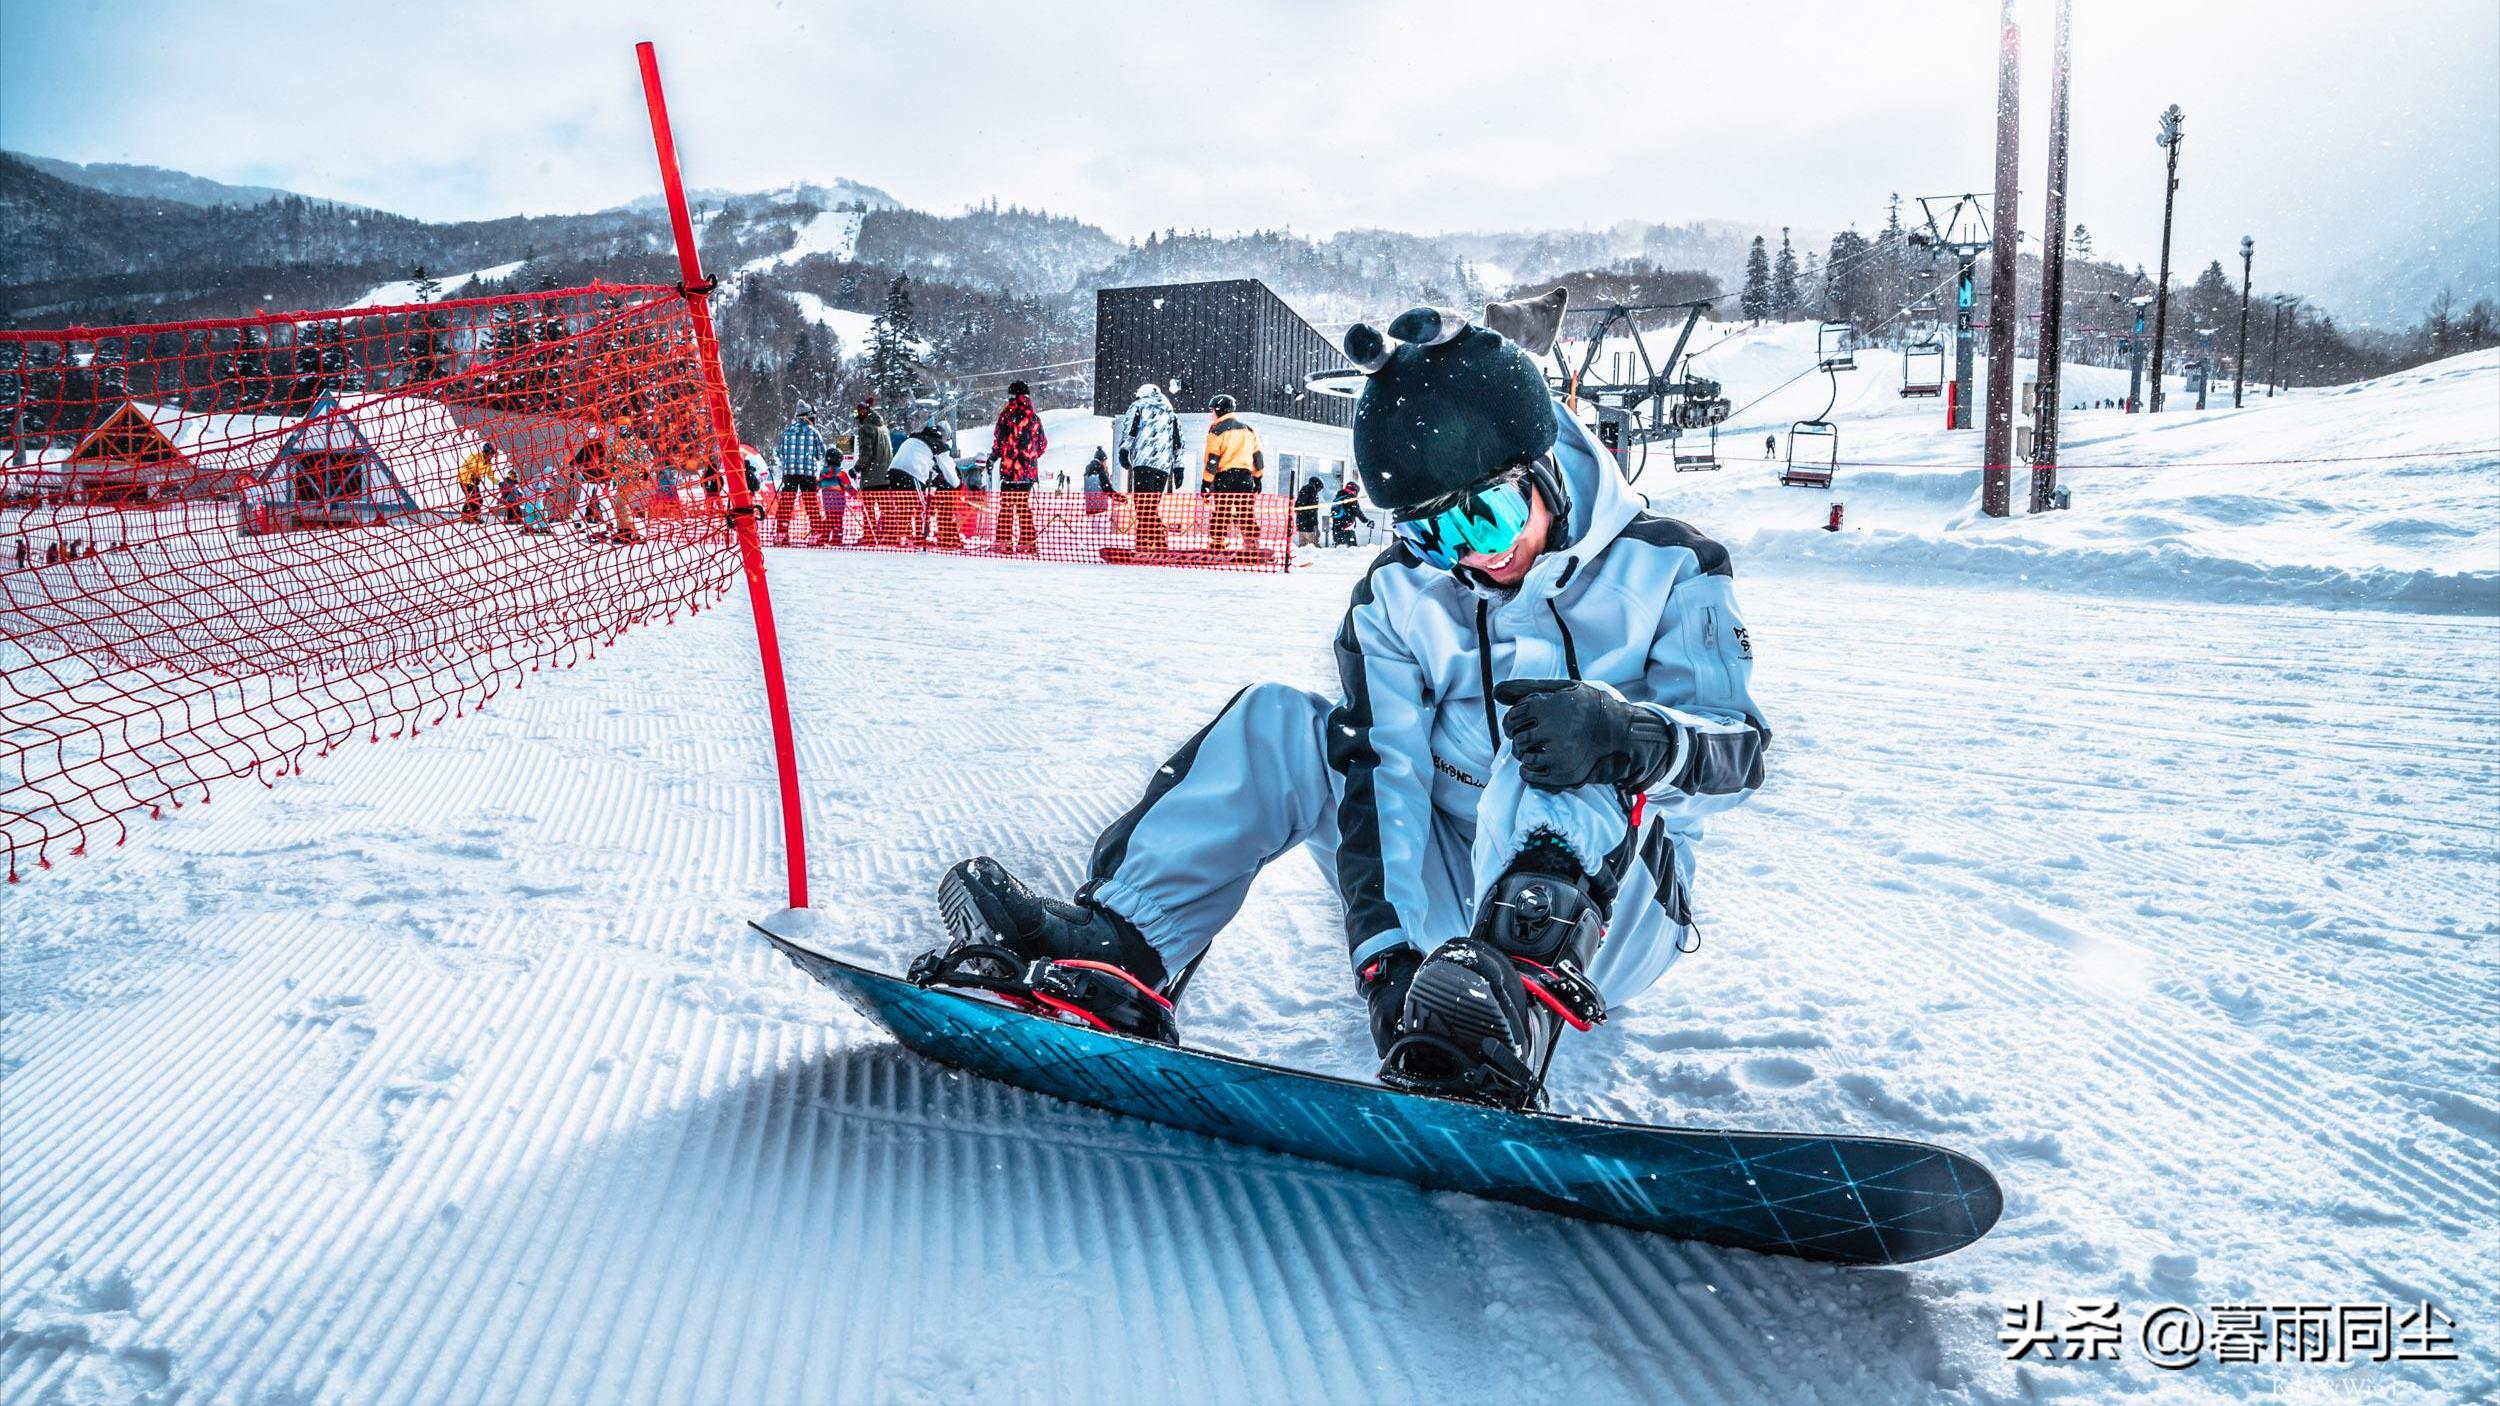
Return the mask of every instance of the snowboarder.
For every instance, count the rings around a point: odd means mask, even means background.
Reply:
[[[801,399],[779,441],[777,457],[781,470],[780,491],[773,511],[775,545],[788,545],[792,517],[803,496],[813,500],[809,504],[815,530],[821,535],[826,515],[819,492],[821,466],[826,452],[826,444],[815,423],[815,411],[809,403]]]
[[[1232,396],[1220,393],[1209,400],[1212,417],[1206,436],[1200,494],[1217,494],[1209,521],[1210,547],[1219,552],[1225,550],[1227,540],[1237,529],[1243,552],[1253,552],[1257,549],[1258,531],[1252,495],[1261,492],[1264,471],[1263,454],[1255,429],[1233,416],[1237,404]]]
[[[1032,404],[1028,384],[1020,380],[1010,383],[1008,398],[994,421],[991,457],[1004,496],[1002,517],[997,534],[997,550],[1013,554],[1038,555],[1037,535],[1031,499],[1038,477],[1039,463],[1048,446],[1044,428]]]
[[[955,942],[916,968],[928,978],[1041,992],[1058,1013],[1126,1033],[1175,1040],[1172,1004],[1267,862],[1298,844],[1310,847],[1341,898],[1351,973],[1365,1002],[1385,1084],[1517,1107],[1536,1105],[1556,1035],[1647,989],[1677,956],[1689,930],[1688,896],[1702,817],[1737,805],[1759,785],[1770,731],[1750,698],[1751,644],[1734,604],[1727,551],[1687,525],[1646,511],[1604,450],[1550,394],[1532,357],[1550,348],[1565,301],[1555,294],[1489,308],[1481,328],[1448,311],[1414,308],[1381,332],[1360,323],[1345,334],[1347,356],[1370,375],[1353,420],[1354,463],[1368,497],[1393,516],[1395,538],[1356,587],[1335,644],[1342,696],[1334,700],[1274,682],[1243,690],[1156,772],[1140,801],[1101,835],[1074,903],[1039,896],[988,856],[959,863],[940,881],[940,908]]]
[[[1141,554],[1165,552],[1167,540],[1162,514],[1164,495],[1177,489],[1183,461],[1183,445],[1178,418],[1162,388],[1151,383],[1140,386],[1116,428],[1116,463],[1126,475],[1134,522],[1134,547]]]

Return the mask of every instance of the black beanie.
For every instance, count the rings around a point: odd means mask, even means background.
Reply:
[[[1419,307],[1398,316],[1385,334],[1360,322],[1345,333],[1344,352],[1369,375],[1352,422],[1353,453],[1366,498],[1395,515],[1482,484],[1508,466],[1535,460],[1553,448],[1557,435],[1550,390],[1532,358],[1512,341],[1449,310]]]
[[[1007,391],[1010,397],[1025,396],[1029,395],[1029,386],[1021,380],[1011,381]]]

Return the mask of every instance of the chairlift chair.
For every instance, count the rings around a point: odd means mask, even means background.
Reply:
[[[1941,394],[1944,378],[1944,353],[1941,341],[1926,339],[1911,343],[1903,352],[1903,380],[1899,393],[1902,398],[1934,397]]]
[[[1828,321],[1819,324],[1817,331],[1818,362],[1817,369],[1827,371],[1854,369],[1855,333],[1852,325],[1844,321]]]
[[[1837,426],[1828,421],[1818,419],[1794,422],[1789,431],[1786,462],[1780,480],[1781,485],[1825,489],[1832,487],[1836,473],[1838,437]]]
[[[1680,431],[1670,441],[1673,467],[1676,472],[1715,471],[1722,467],[1716,452],[1718,438],[1717,421],[1712,421],[1707,428],[1707,437],[1698,449],[1689,451],[1684,448]]]

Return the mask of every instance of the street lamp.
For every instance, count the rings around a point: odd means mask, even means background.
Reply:
[[[2243,293],[2239,319],[2238,352],[2235,369],[2234,409],[2241,408],[2247,362],[2248,309],[2253,265],[2253,237],[2244,235],[2240,243],[2240,250],[2243,260]]]
[[[2152,355],[2151,411],[2158,414],[2163,404],[2163,366],[2172,227],[2179,149],[2182,139],[2183,112],[2173,103],[2160,115],[2156,144],[2168,150],[2164,214]]]
[[[2114,292],[2111,298],[2121,300],[2133,308],[2134,314],[2132,335],[2129,340],[2130,362],[2130,388],[2126,410],[2130,414],[2138,413],[2141,408],[2142,387],[2145,353],[2144,343],[2145,323],[2145,309],[2155,300],[2151,294],[2140,294],[2122,299]]]

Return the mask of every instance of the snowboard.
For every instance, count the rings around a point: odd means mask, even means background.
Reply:
[[[1878,1137],[1709,1130],[1607,1122],[1543,1112],[1516,1112],[1087,1029],[1027,1013],[970,992],[923,987],[818,950],[812,943],[756,925],[786,957],[913,1051],[947,1066],[1118,1114],[1412,1183],[1713,1245],[1850,1265],[1899,1265],[1942,1255],[1979,1239],[2000,1216],[2002,1195],[1988,1169],[1963,1154],[1918,1142]]]

